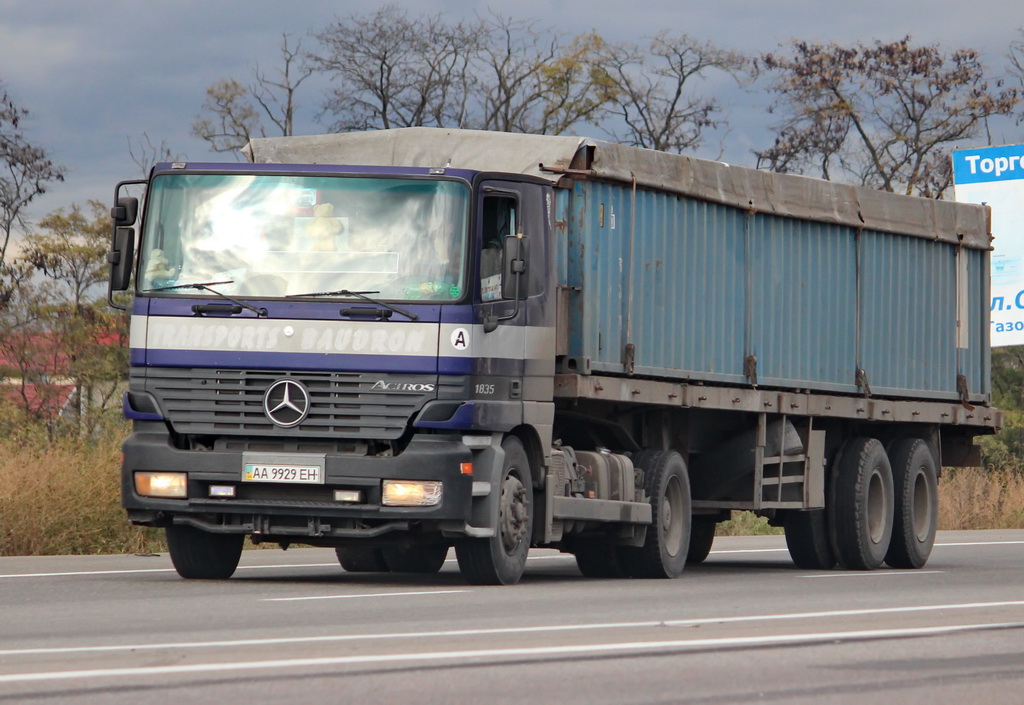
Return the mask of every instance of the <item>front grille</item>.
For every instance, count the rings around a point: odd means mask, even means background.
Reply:
[[[399,391],[404,383],[410,385],[434,384],[437,377],[420,375],[266,370],[243,370],[192,368],[146,368],[133,371],[132,389],[143,389],[155,396],[164,415],[177,433],[216,436],[229,435],[283,437],[324,437],[385,440],[394,440],[402,435],[410,419],[429,400],[437,397],[439,392]],[[311,401],[309,416],[293,428],[279,428],[268,419],[263,410],[264,394],[273,383],[284,378],[299,380],[309,392]],[[446,389],[453,385],[461,387],[463,378],[458,381],[448,378],[444,385]]]

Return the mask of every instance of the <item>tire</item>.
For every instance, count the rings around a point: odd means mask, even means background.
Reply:
[[[573,545],[573,550],[578,568],[583,576],[590,578],[617,578],[628,577],[619,558],[620,547],[613,544],[606,538],[598,537],[576,540]]]
[[[895,499],[894,510],[893,531],[885,561],[890,567],[913,569],[924,567],[934,546],[938,515],[937,466],[936,460],[927,443],[920,439],[904,439],[895,443],[889,453],[892,466]]]
[[[508,585],[517,583],[522,577],[532,539],[533,507],[532,475],[527,454],[520,440],[514,437],[508,437],[502,443],[504,459],[500,481],[499,513],[494,537],[462,539],[455,544],[456,555],[462,576],[471,584],[482,585]]]
[[[687,470],[684,459],[675,451],[642,451],[633,458],[634,465],[644,470],[644,485],[652,507],[653,524],[647,528],[644,545],[640,547],[623,546],[619,550],[619,556],[627,573],[636,578],[674,578],[680,576],[686,564],[689,544],[691,517],[691,503]]]
[[[377,548],[343,546],[335,549],[337,557],[342,568],[348,572],[389,572],[389,567],[385,560],[382,550]]]
[[[166,527],[166,536],[169,552],[173,565],[180,576],[187,579],[201,579],[220,580],[230,578],[237,568],[243,547],[244,534],[217,534],[206,532],[188,525],[171,525]]]
[[[836,566],[836,559],[830,543],[828,524],[824,508],[806,511],[789,510],[785,516],[784,527],[787,547],[794,564],[801,569],[814,570],[830,570]]]
[[[893,529],[894,496],[892,472],[888,457],[882,444],[874,438],[853,438],[845,444],[835,470],[829,506],[827,511],[833,551],[840,566],[846,569],[871,570],[879,567],[885,559]]]
[[[448,545],[441,543],[425,544],[389,547],[382,549],[384,563],[393,573],[435,574],[439,572],[444,565],[448,552]]]
[[[714,541],[717,523],[713,517],[699,516],[692,516],[691,521],[688,552],[687,552],[686,564],[700,564],[709,556]]]

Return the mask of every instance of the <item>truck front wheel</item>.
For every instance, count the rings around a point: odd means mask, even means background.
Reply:
[[[360,546],[342,546],[335,549],[336,555],[342,568],[347,572],[386,572],[390,570],[383,553],[382,549]]]
[[[519,581],[524,571],[528,552],[532,539],[532,484],[529,460],[521,441],[514,437],[508,437],[502,443],[504,460],[500,481],[499,513],[494,535],[486,538],[461,539],[455,546],[458,563],[462,574],[468,583],[483,585],[514,584]]]
[[[386,547],[382,550],[384,562],[391,571],[397,573],[434,574],[439,572],[444,565],[448,552],[448,545],[443,543],[432,543],[428,544],[416,544],[405,546]]]
[[[652,507],[652,525],[648,527],[644,544],[640,547],[622,546],[619,551],[619,556],[628,574],[638,578],[675,578],[681,574],[686,564],[690,540],[691,514],[691,502],[687,469],[684,459],[676,451],[642,451],[633,458],[634,465],[644,471],[644,485]]]
[[[239,562],[244,542],[244,534],[214,534],[186,525],[171,525],[166,528],[166,537],[170,556],[175,569],[181,577],[189,579],[226,579],[231,577],[235,571]]]

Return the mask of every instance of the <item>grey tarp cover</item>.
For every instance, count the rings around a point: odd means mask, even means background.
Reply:
[[[592,148],[589,176],[652,188],[759,212],[926,238],[978,249],[991,249],[990,220],[988,207],[913,197],[798,176],[781,174],[586,138],[421,127],[338,134],[253,139],[243,151],[252,162],[379,166],[450,167],[469,170],[523,174],[557,182],[581,150]],[[583,157],[575,165],[587,163]]]

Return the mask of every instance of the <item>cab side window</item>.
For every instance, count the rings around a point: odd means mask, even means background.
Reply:
[[[480,273],[481,296],[483,301],[492,301],[501,298],[501,290],[503,266],[502,257],[505,237],[516,234],[518,226],[518,200],[512,197],[501,195],[493,195],[484,197],[482,212],[482,245]]]

